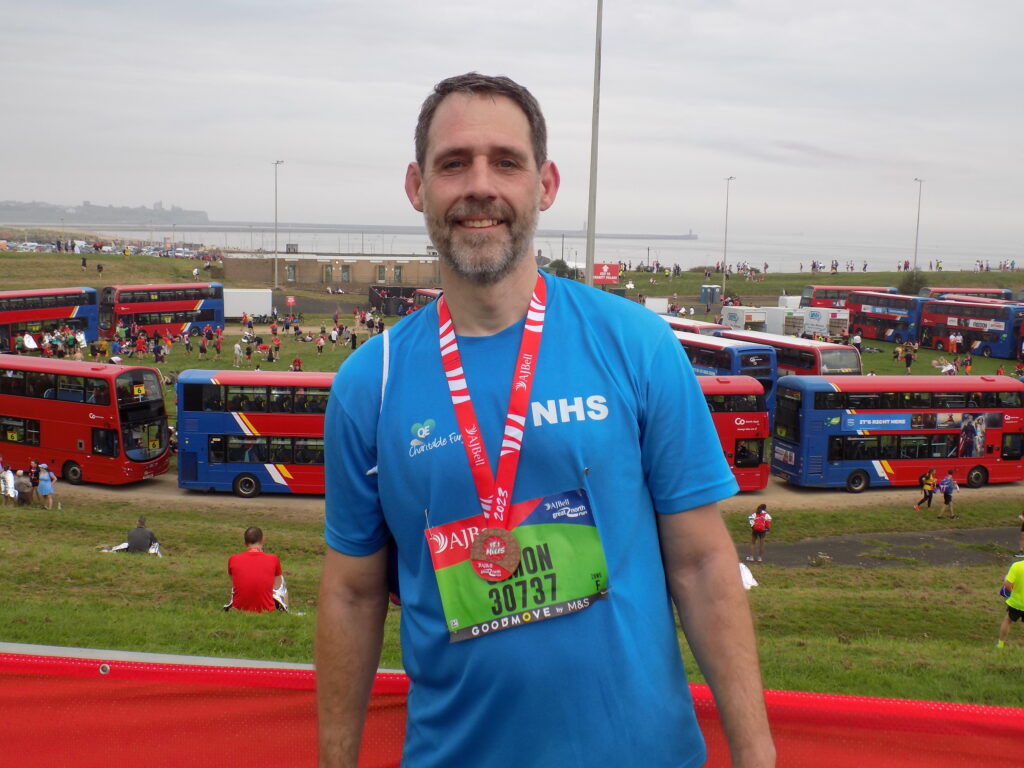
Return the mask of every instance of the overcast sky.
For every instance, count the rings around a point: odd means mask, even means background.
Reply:
[[[560,167],[563,184],[558,201],[540,220],[545,228],[581,228],[586,218],[596,0],[519,0],[512,3],[315,0],[182,0],[155,4],[113,0],[34,0],[5,7],[0,71],[5,114],[0,124],[0,200],[149,206],[156,201],[207,211],[212,220],[273,220],[274,160],[285,160],[278,173],[280,221],[350,224],[418,224],[402,188],[418,106],[438,79],[469,70],[509,75],[534,91],[548,116],[550,155]],[[606,0],[604,14],[597,229],[604,232],[696,233],[721,238],[727,176],[731,176],[729,239],[802,236],[892,243],[913,242],[918,190],[914,177],[924,178],[920,243],[982,240],[1012,247],[1024,244],[1022,137],[1024,133],[1024,4],[1016,0]]]

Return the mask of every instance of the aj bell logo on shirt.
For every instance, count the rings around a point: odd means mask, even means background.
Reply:
[[[607,418],[609,412],[606,398],[601,395],[589,395],[530,402],[533,426],[538,428],[546,425],[563,424],[586,421],[601,421]],[[409,446],[409,456],[414,457],[430,450],[462,442],[462,437],[457,430],[444,435],[436,434],[437,424],[434,419],[427,419],[411,426],[410,430],[413,436]]]

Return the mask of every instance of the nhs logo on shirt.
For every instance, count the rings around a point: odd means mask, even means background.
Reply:
[[[606,398],[602,395],[587,395],[530,402],[530,419],[533,427],[589,421],[602,421],[608,417],[609,411]],[[428,418],[410,425],[411,438],[408,449],[408,456],[412,458],[433,450],[462,444],[462,437],[457,428],[442,431],[435,419]]]
[[[609,413],[606,398],[601,395],[592,395],[584,397],[563,398],[531,402],[531,412],[533,426],[540,427],[546,424],[569,423],[587,420],[600,421],[606,419]]]

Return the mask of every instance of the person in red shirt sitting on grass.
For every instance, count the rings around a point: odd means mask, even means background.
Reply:
[[[259,527],[251,526],[243,533],[247,551],[232,555],[228,562],[228,572],[232,580],[232,597],[230,602],[224,606],[225,610],[236,609],[250,612],[287,611],[288,596],[279,558],[275,555],[263,552],[264,534]]]

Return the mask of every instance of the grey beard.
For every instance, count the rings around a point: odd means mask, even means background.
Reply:
[[[481,286],[494,285],[512,273],[527,256],[530,249],[537,219],[537,211],[533,210],[522,219],[511,220],[506,217],[508,224],[508,240],[503,243],[496,242],[491,234],[462,233],[457,243],[453,233],[453,226],[445,219],[425,214],[425,220],[430,237],[442,261],[457,275],[468,282]],[[487,251],[498,250],[494,258],[487,258]]]

